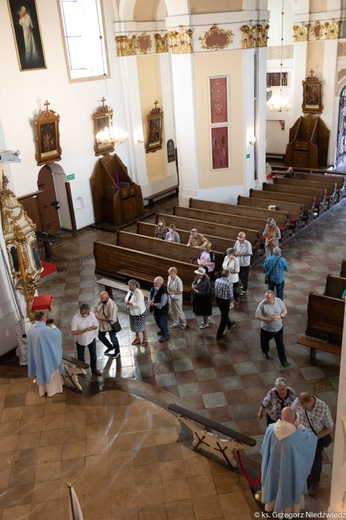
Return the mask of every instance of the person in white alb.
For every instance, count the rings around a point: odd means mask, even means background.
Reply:
[[[187,320],[182,308],[183,302],[183,283],[177,274],[177,269],[174,267],[170,267],[168,271],[167,291],[169,296],[169,300],[170,310],[173,320],[173,324],[169,327],[172,329],[179,328],[179,327],[183,330],[187,328]]]
[[[85,362],[84,361],[85,348],[88,348],[90,356],[90,365],[92,373],[98,376],[102,376],[102,372],[97,369],[96,340],[96,332],[98,328],[98,321],[94,313],[90,311],[90,307],[87,303],[83,303],[80,307],[79,312],[73,316],[71,324],[71,334],[78,337],[76,339],[77,354],[78,360]]]

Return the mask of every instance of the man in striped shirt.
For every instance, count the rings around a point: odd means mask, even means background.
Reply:
[[[229,330],[236,322],[230,320],[229,315],[230,306],[234,299],[233,294],[233,284],[228,280],[229,272],[228,270],[223,270],[221,274],[221,278],[219,278],[215,281],[214,290],[217,304],[219,308],[221,313],[221,317],[219,327],[217,333],[217,339],[222,339],[226,324]]]

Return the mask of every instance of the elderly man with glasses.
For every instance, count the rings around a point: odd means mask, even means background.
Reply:
[[[239,273],[239,278],[243,287],[240,291],[240,295],[244,295],[246,293],[248,285],[248,281],[252,251],[252,246],[250,242],[246,238],[246,234],[243,232],[239,232],[238,235],[237,240],[234,245],[234,256],[238,257],[240,270]]]

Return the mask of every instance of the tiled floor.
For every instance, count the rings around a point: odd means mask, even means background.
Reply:
[[[339,358],[318,352],[316,366],[310,366],[308,349],[296,344],[298,336],[304,334],[306,322],[306,304],[309,291],[323,292],[327,273],[339,274],[341,262],[345,256],[346,230],[346,200],[289,241],[283,248],[283,254],[289,261],[284,300],[288,308],[284,337],[290,367],[283,369],[278,361],[275,347],[271,348],[272,360],[263,360],[259,345],[259,323],[254,318],[254,312],[265,291],[262,267],[256,265],[252,270],[248,292],[231,316],[236,322],[224,342],[216,342],[216,333],[219,315],[215,307],[210,327],[201,331],[190,307],[186,305],[189,327],[186,331],[173,330],[169,342],[160,345],[152,316],[148,316],[149,347],[133,346],[123,301],[124,293],[115,293],[122,327],[120,334],[121,358],[113,360],[103,355],[104,347],[98,341],[98,366],[103,372],[103,378],[87,377],[81,380],[84,393],[78,394],[69,389],[51,399],[38,397],[37,388],[26,377],[26,367],[15,368],[10,360],[0,366],[0,498],[0,519],[4,520],[24,518],[53,520],[67,517],[67,481],[73,483],[80,499],[85,519],[206,519],[253,518],[251,500],[244,500],[244,479],[176,443],[178,423],[164,408],[173,401],[186,405],[209,417],[256,439],[258,444],[244,453],[244,465],[257,477],[261,441],[266,420],[258,421],[257,412],[262,398],[278,376],[284,376],[296,391],[312,391],[328,403],[335,418],[339,367]],[[39,294],[54,294],[53,315],[64,336],[64,351],[74,353],[74,345],[70,330],[71,319],[81,302],[95,303],[100,289],[95,283],[92,243],[98,236],[113,241],[113,235],[88,228],[76,238],[65,236],[54,249],[58,275],[39,285]],[[311,511],[327,510],[332,452],[332,445],[326,451],[319,499],[307,499],[307,509]]]

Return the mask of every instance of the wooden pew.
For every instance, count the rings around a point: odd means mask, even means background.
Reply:
[[[306,336],[302,336],[297,340],[297,344],[305,346],[310,348],[310,358],[311,364],[315,364],[316,358],[316,350],[324,351],[337,356],[341,356],[341,346],[333,343],[329,343],[322,340]]]
[[[295,178],[292,179],[288,178],[275,178],[274,183],[279,185],[294,187],[299,189],[299,190],[307,188],[311,189],[316,190],[317,194],[321,190],[327,190],[326,197],[328,203],[328,207],[333,206],[338,200],[337,191],[337,186],[335,181],[325,181],[321,177],[321,181],[317,181]]]
[[[282,193],[293,196],[300,202],[302,196],[306,196],[311,197],[311,199],[315,198],[315,210],[320,214],[327,210],[328,206],[328,203],[326,198],[327,194],[327,190],[323,189],[316,189],[295,187],[293,184],[288,186],[275,184],[270,184],[264,182],[262,188],[263,186],[263,191],[278,193]]]
[[[264,229],[266,224],[266,218],[258,216],[257,218],[244,216],[231,215],[224,213],[191,208],[183,207],[176,204],[173,208],[173,214],[179,216],[207,222],[211,222],[215,224],[219,224],[230,225],[234,227],[236,226],[240,229],[244,228],[257,230],[261,233]]]
[[[201,251],[199,248],[189,247],[185,244],[171,242],[124,231],[118,230],[116,234],[116,245],[126,248],[140,251],[166,257],[171,258],[173,266],[175,259],[184,262],[189,262],[191,257],[198,257]],[[217,271],[221,269],[224,256],[222,252],[214,251],[216,258],[216,265],[215,270]]]
[[[246,233],[246,238],[252,245],[254,258],[259,255],[260,247],[260,230],[244,228],[239,228],[239,226],[228,226],[221,224],[215,225],[215,223],[198,220],[192,218],[180,217],[163,213],[156,213],[156,222],[161,217],[168,223],[172,223],[179,229],[191,230],[193,228],[197,228],[200,233],[204,235],[212,235],[217,233],[217,236],[229,239],[229,247],[233,244],[236,239],[239,232],[242,231]],[[215,246],[211,241],[213,249]]]
[[[319,172],[312,173],[294,172],[294,178],[307,180],[309,181],[311,180],[315,182],[319,180],[322,181],[328,180],[329,183],[331,181],[336,183],[338,189],[343,193],[342,196],[345,196],[346,180],[346,176],[342,175],[334,174],[331,170],[327,173]]]
[[[304,215],[307,223],[311,222],[315,217],[315,209],[316,197],[313,197],[301,195],[298,200],[296,195],[287,193],[265,191],[251,188],[249,191],[250,198],[263,200],[267,200],[268,206],[272,201],[272,204],[280,207],[280,203],[284,203],[288,202],[298,204],[304,206]]]
[[[328,274],[327,276],[325,289],[324,294],[324,295],[329,296],[335,298],[342,299],[342,295],[346,288],[346,278],[343,277],[339,277]]]
[[[228,239],[211,235],[204,235],[211,243],[214,251],[223,252],[225,255],[226,250],[233,245],[234,242]],[[137,221],[137,233],[146,236],[150,237],[154,237],[155,224],[143,221]],[[190,235],[190,231],[185,230],[177,228],[176,229],[181,239],[181,243],[187,245]]]
[[[340,277],[342,277],[346,278],[346,260],[343,260],[341,266],[340,273]]]
[[[304,210],[304,205],[299,203],[283,201],[260,199],[256,199],[253,197],[247,197],[239,195],[237,199],[238,207],[243,209],[245,208],[255,212],[259,212],[266,209],[268,216],[272,215],[275,220],[277,219],[277,213],[285,213],[289,217],[290,226],[294,225],[297,229],[303,226]],[[278,208],[274,210],[268,210],[268,206],[274,206]]]
[[[335,342],[341,344],[343,328],[345,300],[310,292],[308,297],[307,314],[308,320],[305,334],[308,336],[316,337],[331,343]]]
[[[172,259],[147,253],[125,248],[120,246],[104,243],[99,241],[94,241],[95,274],[112,279],[116,279],[128,282],[129,279],[134,278],[143,283],[147,287],[152,287],[155,276],[162,276],[166,282],[168,275],[168,270],[173,264]],[[175,260],[173,265],[177,268],[179,275],[184,282],[183,290],[185,296],[189,297],[191,289],[191,284],[195,276],[194,272],[196,266],[188,262],[183,262]]]

